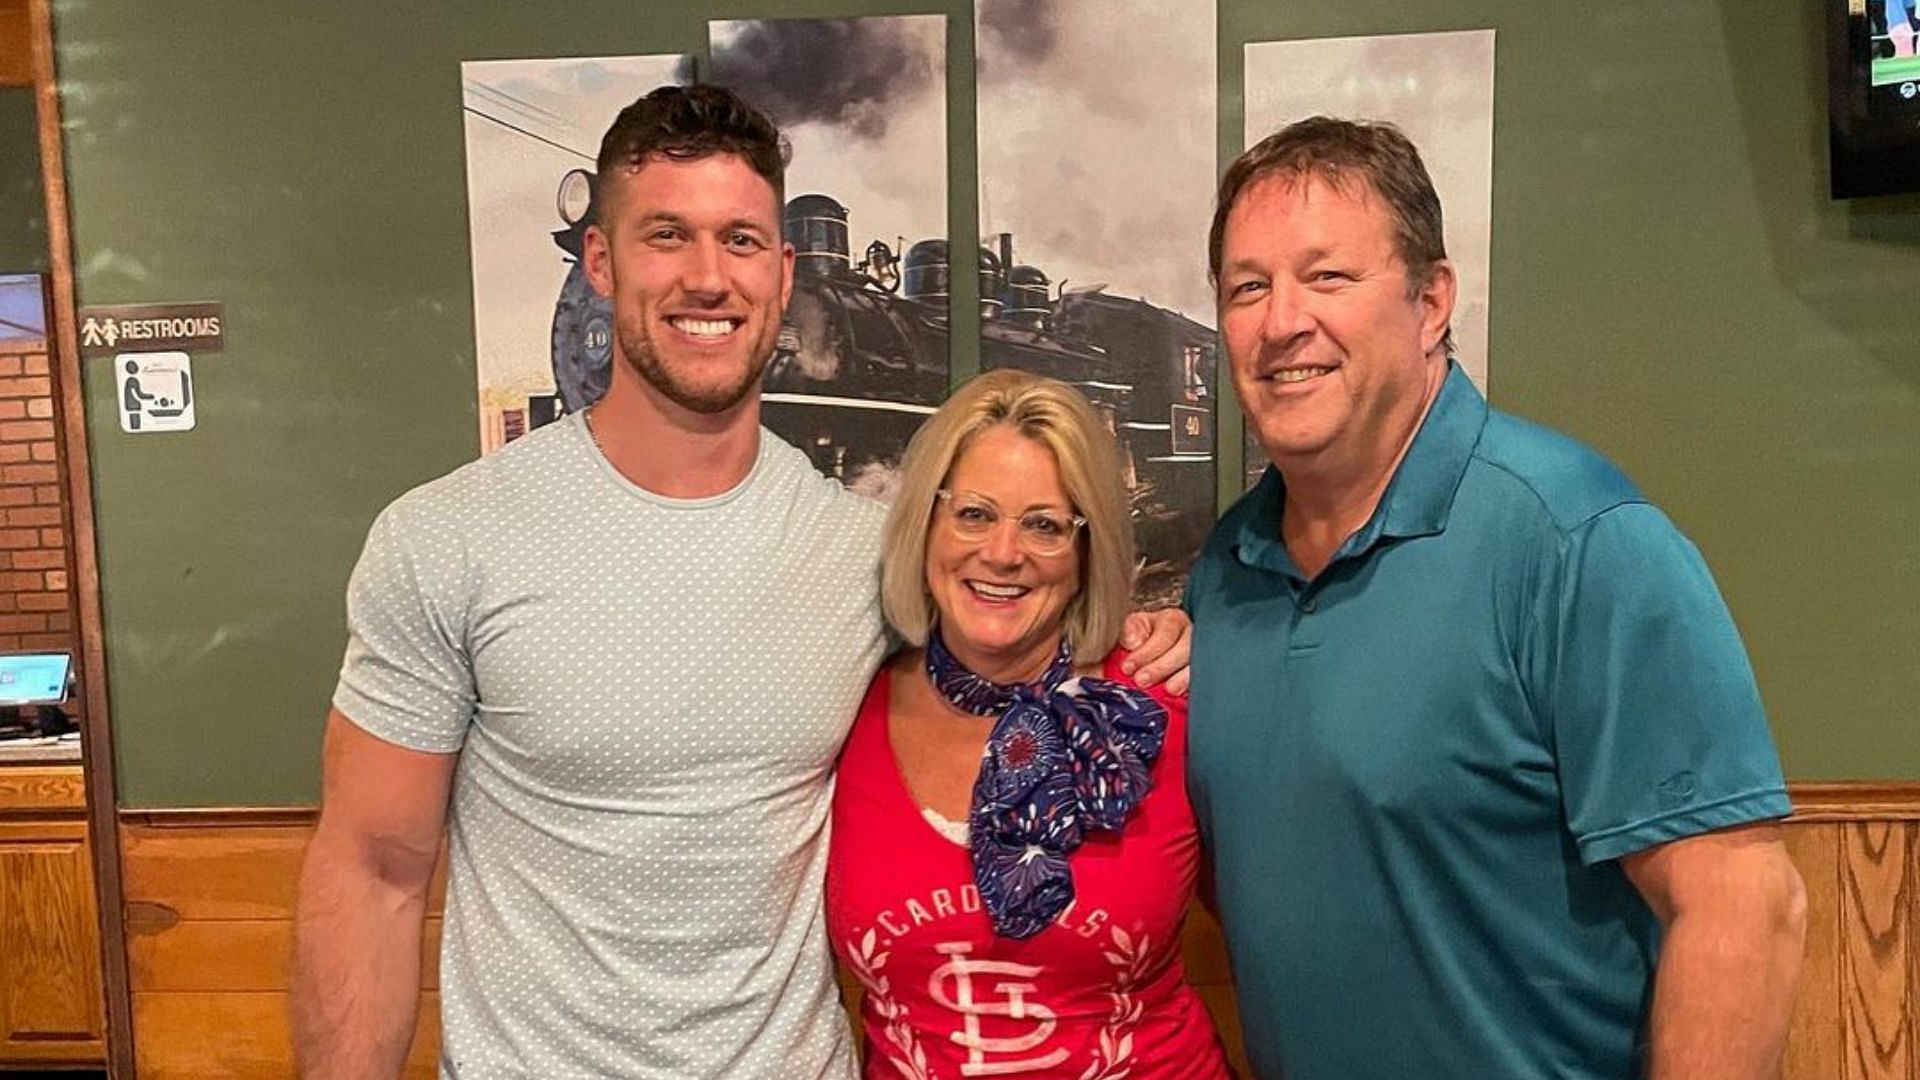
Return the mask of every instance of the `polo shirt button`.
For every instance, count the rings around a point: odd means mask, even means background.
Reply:
[[[1302,601],[1301,608],[1305,613],[1314,613],[1316,609],[1316,602],[1313,598],[1309,598]]]

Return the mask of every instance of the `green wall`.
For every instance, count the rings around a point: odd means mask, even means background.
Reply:
[[[341,592],[368,522],[393,495],[476,454],[459,60],[704,50],[706,17],[950,12],[953,234],[973,231],[971,12],[966,2],[655,4],[309,4],[295,21],[271,5],[185,0],[172,5],[61,5],[57,32],[82,303],[220,299],[228,314],[226,351],[195,358],[201,429],[164,438],[121,435],[106,361],[87,362],[112,711],[123,804],[131,807],[303,803],[315,797],[320,724],[344,639]],[[1496,27],[1497,55],[1491,382],[1497,404],[1586,438],[1622,463],[1706,550],[1747,637],[1790,774],[1799,779],[1920,776],[1920,546],[1920,198],[1837,204],[1825,196],[1824,31],[1818,6],[1799,0],[1624,0],[1572,8],[1520,0],[1408,0],[1392,5],[1222,0],[1220,33],[1222,155],[1237,150],[1241,43],[1263,39]],[[1222,423],[1222,443],[1237,446],[1238,424]],[[957,369],[976,363],[962,341]]]
[[[0,87],[0,273],[45,272],[49,269],[43,189],[41,178],[34,91],[26,87]]]

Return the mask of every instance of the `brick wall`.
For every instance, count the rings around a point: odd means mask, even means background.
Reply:
[[[79,651],[70,578],[71,546],[62,461],[55,430],[56,393],[46,343],[0,342],[0,587],[0,651],[46,649]],[[83,713],[76,699],[67,710],[78,721]]]

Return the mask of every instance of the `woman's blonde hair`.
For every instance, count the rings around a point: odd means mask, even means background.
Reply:
[[[881,593],[886,617],[902,638],[917,646],[925,643],[936,614],[926,584],[926,552],[936,493],[971,440],[983,431],[1005,424],[1051,451],[1073,511],[1087,520],[1081,545],[1080,588],[1065,610],[1063,630],[1078,659],[1101,659],[1115,646],[1129,606],[1135,567],[1135,548],[1125,489],[1113,437],[1107,425],[1082,394],[1061,381],[1011,369],[1001,369],[978,376],[960,387],[914,435],[903,458],[899,491],[885,523]]]

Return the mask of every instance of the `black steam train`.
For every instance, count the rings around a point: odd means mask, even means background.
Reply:
[[[945,396],[949,386],[951,264],[947,240],[921,239],[900,256],[882,240],[868,244],[859,263],[853,260],[847,209],[828,195],[805,193],[787,202],[783,230],[797,251],[792,299],[762,383],[765,425],[805,452],[823,473],[882,497],[890,495],[892,474],[911,434]],[[1138,593],[1145,600],[1177,598],[1187,565],[1212,521],[1215,494],[1213,416],[1217,338],[1214,331],[1177,313],[1095,289],[1058,292],[1041,269],[1013,263],[1012,238],[1004,234],[979,250],[980,356],[982,369],[1013,367],[1051,375],[1077,386],[1109,418],[1119,444],[1144,564]],[[591,175],[577,171],[562,182],[559,204],[566,227],[552,236],[574,262],[556,304],[552,335],[555,396],[530,402],[531,427],[584,407],[604,393],[611,364],[612,318],[608,303],[594,293],[580,264],[582,238],[596,211]]]

